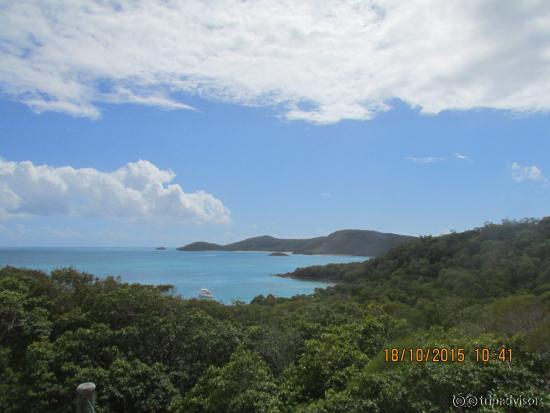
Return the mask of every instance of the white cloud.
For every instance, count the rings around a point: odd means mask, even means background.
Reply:
[[[319,195],[324,198],[328,198],[332,197],[332,193],[326,192],[324,192]]]
[[[471,159],[467,156],[463,154],[456,152],[454,155],[455,159],[462,160],[469,160]]]
[[[418,164],[428,164],[438,162],[443,162],[448,160],[448,158],[442,157],[435,157],[431,156],[427,157],[416,157],[410,156],[405,158],[405,159]],[[467,161],[471,162],[473,160],[467,156],[458,152],[453,154],[453,158],[454,158],[460,161]]]
[[[409,156],[404,159],[420,164],[426,164],[438,162],[446,161],[446,158],[436,157],[423,157],[421,158]]]
[[[227,223],[230,219],[230,212],[219,199],[203,191],[188,193],[184,192],[180,185],[171,183],[175,176],[172,171],[160,169],[150,162],[143,160],[128,164],[113,172],[102,172],[92,168],[53,167],[46,165],[34,165],[31,161],[11,162],[0,159],[0,218],[42,215],[57,215],[131,218],[151,218],[202,223]]]
[[[545,177],[539,167],[533,165],[531,166],[523,166],[517,163],[518,162],[513,162],[511,167],[512,171],[512,177],[516,182],[531,181],[540,182],[545,184],[549,182],[548,178]]]
[[[289,120],[299,119],[317,123],[330,123],[345,119],[368,119],[390,108],[392,99],[400,99],[430,115],[449,109],[493,108],[523,112],[550,110],[550,1],[450,0],[343,0],[332,2],[304,1],[170,0],[123,0],[115,1],[19,0],[0,3],[0,86],[4,93],[27,104],[37,112],[50,110],[94,118],[100,116],[99,105],[104,102],[147,104],[169,109],[188,109],[181,93],[249,105],[273,105]]]

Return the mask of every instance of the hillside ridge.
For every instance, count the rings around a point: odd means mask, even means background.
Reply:
[[[191,243],[177,249],[181,251],[256,251],[279,252],[291,252],[295,254],[314,255],[339,255],[372,256],[380,255],[401,244],[412,240],[416,237],[391,233],[385,233],[369,230],[344,229],[332,233],[326,236],[304,239],[291,239],[277,238],[267,235],[250,238],[230,244],[224,245],[200,241]]]

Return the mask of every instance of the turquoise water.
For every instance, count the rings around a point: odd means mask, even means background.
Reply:
[[[187,298],[196,297],[200,288],[207,288],[212,291],[216,300],[227,303],[237,299],[248,302],[257,295],[271,294],[283,297],[288,297],[298,294],[310,294],[317,288],[327,287],[328,283],[296,280],[272,276],[273,274],[289,272],[299,267],[332,263],[344,263],[364,260],[364,257],[292,255],[285,257],[274,257],[264,252],[185,252],[173,250],[156,250],[148,248],[0,248],[0,267],[9,265],[49,271],[56,268],[72,266],[79,270],[88,272],[100,277],[109,275],[120,276],[124,282],[148,284],[172,284],[176,289],[177,293]]]

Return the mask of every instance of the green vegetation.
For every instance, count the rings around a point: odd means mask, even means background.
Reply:
[[[263,236],[251,238],[224,246],[205,242],[198,242],[192,243],[177,249],[183,251],[251,251],[292,252],[296,254],[317,255],[337,255],[376,256],[382,254],[403,243],[414,239],[414,237],[366,230],[341,230],[327,236],[308,239],[280,239],[269,236]]]
[[[290,299],[258,296],[249,305],[238,302],[228,307],[215,302],[180,299],[169,286],[130,285],[113,278],[101,279],[70,269],[59,269],[48,275],[35,271],[6,267],[0,271],[0,412],[64,412],[73,410],[74,390],[79,382],[92,381],[98,385],[97,412],[209,412],[213,413],[284,412],[452,412],[453,394],[504,397],[509,395],[540,398],[539,406],[486,408],[479,411],[545,411],[550,402],[550,218],[483,226],[475,230],[438,237],[424,237],[399,246],[383,256],[361,263],[334,265],[297,270],[292,276],[336,280],[337,286]],[[385,363],[384,347],[465,348],[466,357],[463,363]],[[503,346],[514,349],[512,362],[475,362],[474,348]]]

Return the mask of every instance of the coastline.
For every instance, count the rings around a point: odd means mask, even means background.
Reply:
[[[341,254],[337,253],[317,254],[307,254],[290,251],[280,251],[258,250],[195,250],[191,251],[179,250],[176,248],[177,251],[185,253],[204,252],[228,252],[233,253],[231,252],[246,253],[263,253],[270,254],[275,252],[279,252],[284,253],[289,255],[312,256],[324,257],[328,256],[347,257],[356,257],[368,259],[373,257],[369,256],[350,254]]]
[[[338,284],[338,282],[331,280],[319,278],[296,277],[294,277],[288,274],[290,273],[284,273],[282,274],[273,274],[273,276],[301,281],[320,282],[327,284],[330,284],[326,287],[333,286],[334,286]]]

